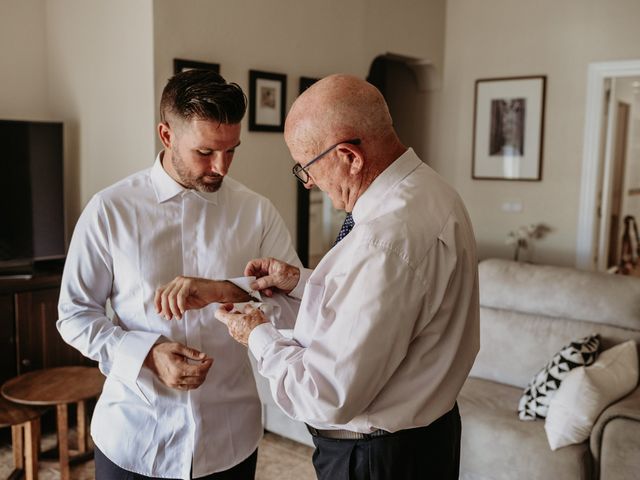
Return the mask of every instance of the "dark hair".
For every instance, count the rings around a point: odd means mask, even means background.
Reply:
[[[175,115],[186,120],[194,119],[214,120],[224,124],[239,124],[245,113],[247,105],[247,97],[239,86],[235,83],[227,83],[225,79],[214,71],[194,69],[181,72],[170,78],[163,91],[160,104],[161,121],[166,122],[168,115]]]

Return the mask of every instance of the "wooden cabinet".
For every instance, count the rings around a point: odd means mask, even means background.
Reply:
[[[46,275],[37,275],[29,279],[0,279],[0,383],[14,376],[38,369],[70,365],[96,365],[63,341],[56,327],[59,290],[61,276],[56,273]]]
[[[17,374],[16,362],[16,358],[14,318],[14,306],[13,295],[12,294],[0,294],[0,383]]]

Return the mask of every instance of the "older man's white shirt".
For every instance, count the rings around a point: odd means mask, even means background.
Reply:
[[[409,149],[380,175],[357,201],[353,211],[355,228],[324,257],[314,271],[302,270],[299,284],[291,295],[302,299],[292,339],[285,338],[269,323],[254,329],[249,338],[249,348],[258,361],[259,372],[268,379],[276,403],[290,416],[321,429],[344,429],[365,433],[380,429],[392,431],[427,425],[451,409],[479,349],[479,307],[475,240],[467,213],[458,195]]]

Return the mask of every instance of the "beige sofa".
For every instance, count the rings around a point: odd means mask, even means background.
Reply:
[[[518,401],[525,387],[535,373],[563,346],[573,340],[595,332],[601,334],[603,350],[631,338],[640,343],[640,279],[581,271],[569,268],[535,265],[493,259],[480,262],[481,348],[471,373],[458,399],[463,421],[460,479],[640,479],[640,388],[605,409],[595,424],[589,441],[552,451],[548,445],[543,420],[524,422],[518,419],[517,411]]]

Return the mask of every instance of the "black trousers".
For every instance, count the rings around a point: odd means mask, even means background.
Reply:
[[[96,480],[160,480],[124,470],[112,462],[97,448],[95,448],[95,476]],[[200,477],[196,480],[254,480],[257,460],[257,448],[249,457],[239,464],[230,469],[203,477]]]
[[[461,424],[457,403],[453,409],[426,427],[403,430],[384,436],[358,440],[338,440],[319,437],[312,437],[316,448],[313,456],[313,463],[319,480],[411,480],[416,479],[457,480],[459,475]]]

